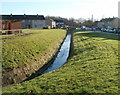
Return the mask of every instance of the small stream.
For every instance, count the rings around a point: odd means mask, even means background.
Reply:
[[[70,49],[71,38],[71,34],[68,34],[65,39],[57,55],[57,56],[53,62],[42,74],[44,74],[59,68],[60,67],[67,61],[69,55]]]
[[[44,70],[41,71],[41,67],[38,71],[35,71],[37,72],[33,74],[29,77],[21,82],[20,83],[30,80],[36,77],[49,72],[55,70],[59,68],[64,64],[65,64],[69,56],[70,48],[71,38],[71,34],[68,33],[66,37],[59,50],[55,58],[50,64],[49,66],[48,64],[47,68],[46,67],[47,66],[42,66],[44,67],[43,68],[45,67],[47,69],[42,69]]]
[[[17,80],[18,82],[16,83],[21,83],[27,81],[28,81],[43,74],[50,72],[59,68],[64,64],[66,63],[69,56],[70,51],[71,47],[70,48],[71,42],[71,33],[68,32],[68,33],[61,46],[60,47],[58,53],[57,51],[57,55],[56,53],[55,56],[46,64],[38,70],[31,75],[26,78],[27,79],[21,80]],[[13,84],[9,84],[7,85],[11,85]]]

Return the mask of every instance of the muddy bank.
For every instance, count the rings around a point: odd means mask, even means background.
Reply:
[[[13,70],[8,72],[3,73],[2,76],[3,77],[2,82],[2,86],[5,87],[9,85],[10,85],[14,84],[19,83],[24,80],[25,80],[33,74],[37,72],[36,71],[40,70],[41,67],[41,71],[41,73],[43,69],[44,71],[44,68],[42,68],[44,65],[46,67],[50,64],[47,64],[49,60],[50,61],[53,57],[54,55],[55,57],[55,55],[58,50],[58,49],[63,41],[65,37],[62,39],[52,48],[51,49],[49,52],[42,57],[36,62],[29,64],[24,65],[24,66]]]

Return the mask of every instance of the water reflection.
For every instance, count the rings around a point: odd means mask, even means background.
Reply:
[[[62,45],[58,54],[54,61],[43,73],[44,74],[59,68],[60,67],[66,62],[69,55],[70,46],[71,38],[71,34],[68,34],[65,40]]]

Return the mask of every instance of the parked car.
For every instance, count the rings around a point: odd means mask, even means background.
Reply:
[[[120,34],[120,29],[118,29],[117,28],[116,33]]]
[[[113,33],[113,30],[111,29],[107,29],[107,32]]]
[[[101,28],[101,32],[102,30],[103,32],[107,30],[105,28]]]

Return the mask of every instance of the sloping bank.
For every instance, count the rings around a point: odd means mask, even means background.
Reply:
[[[2,81],[3,87],[8,85],[20,82],[23,80],[24,80],[44,65],[54,56],[64,39],[66,34],[66,31],[64,30],[29,30],[30,31],[34,33],[29,35],[28,36],[14,39],[5,40],[4,39],[2,44],[3,46],[2,51],[3,61],[2,65],[3,73],[3,77]]]
[[[107,95],[118,95],[119,85],[118,74],[119,76],[118,69],[119,69],[118,64],[118,41],[118,36],[116,35],[112,35],[96,33],[88,31],[79,32],[79,31],[74,33],[73,39],[74,45],[74,50],[73,57],[72,55],[66,64],[65,64],[60,68],[56,70],[40,76],[33,79],[25,82],[3,90],[3,93],[11,93],[9,94],[15,93],[13,94],[20,93],[25,93],[37,95],[35,94],[40,93],[48,93],[56,95],[56,93],[75,93],[75,95],[80,95],[77,93],[82,93],[86,95],[85,93],[92,93],[89,95],[94,95],[94,93],[102,94]]]

